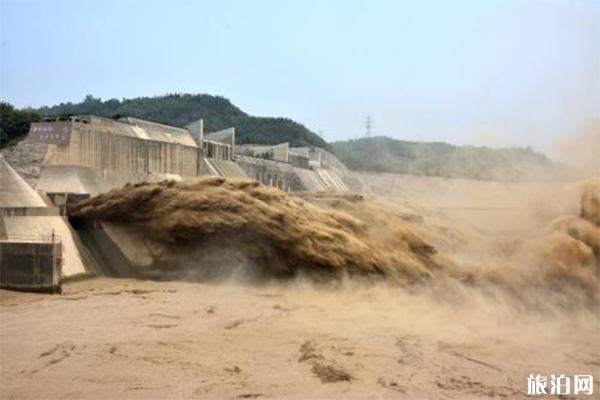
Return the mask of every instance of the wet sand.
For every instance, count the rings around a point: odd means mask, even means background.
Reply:
[[[138,281],[98,278],[64,285],[64,294],[52,296],[0,291],[1,399],[274,398],[309,399],[320,398],[525,398],[528,374],[600,374],[600,346],[596,335],[600,323],[577,312],[552,315],[527,314],[470,295],[469,305],[460,301],[436,300],[434,293],[412,295],[397,289],[348,283],[337,289],[314,288],[308,284],[297,283],[250,286],[233,283],[212,284]],[[595,393],[600,390],[596,378]]]

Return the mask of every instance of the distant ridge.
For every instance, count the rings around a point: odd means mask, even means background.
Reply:
[[[519,148],[515,147],[495,149],[486,147],[466,146],[458,146],[437,142],[411,142],[381,136],[370,138],[335,142],[331,144],[332,149],[339,159],[351,169],[367,171],[460,178],[505,181],[513,181],[534,180],[547,177],[554,179],[564,177],[568,172],[566,167],[529,148]]]

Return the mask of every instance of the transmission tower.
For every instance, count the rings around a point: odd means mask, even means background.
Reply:
[[[369,138],[370,137],[371,137],[372,119],[370,115],[367,115],[365,122],[365,137]]]

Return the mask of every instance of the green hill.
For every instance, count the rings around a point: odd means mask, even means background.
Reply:
[[[257,117],[249,115],[235,106],[227,99],[223,97],[204,94],[171,94],[157,97],[142,97],[122,100],[112,99],[104,101],[89,95],[80,103],[63,103],[50,107],[42,107],[36,111],[45,116],[64,116],[90,114],[114,118],[125,116],[130,116],[175,126],[182,127],[200,118],[204,119],[205,132],[212,132],[232,126],[236,128],[236,142],[240,144],[250,143],[273,144],[289,141],[292,146],[303,146],[310,145],[324,147],[328,147],[327,143],[316,134],[297,122],[284,118]]]
[[[413,142],[393,139],[388,137],[374,137],[354,140],[335,142],[331,144],[334,153],[350,168],[356,170],[461,178],[467,178],[487,180],[514,181],[537,179],[550,176],[555,177],[563,176],[566,171],[565,167],[549,159],[545,155],[535,152],[530,148],[508,148],[494,149],[486,147],[466,146],[456,146],[444,143]]]

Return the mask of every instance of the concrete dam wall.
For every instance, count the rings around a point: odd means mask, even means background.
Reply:
[[[165,138],[151,135],[141,128],[111,120],[99,119],[99,122],[89,123],[73,121],[59,121],[47,123],[32,124],[30,136],[33,141],[39,141],[50,145],[50,154],[47,165],[66,165],[90,167],[99,172],[106,181],[115,185],[144,180],[150,175],[172,174],[184,177],[192,177],[197,175],[198,161],[198,149],[192,139],[173,139],[174,135],[164,140],[157,140]]]

